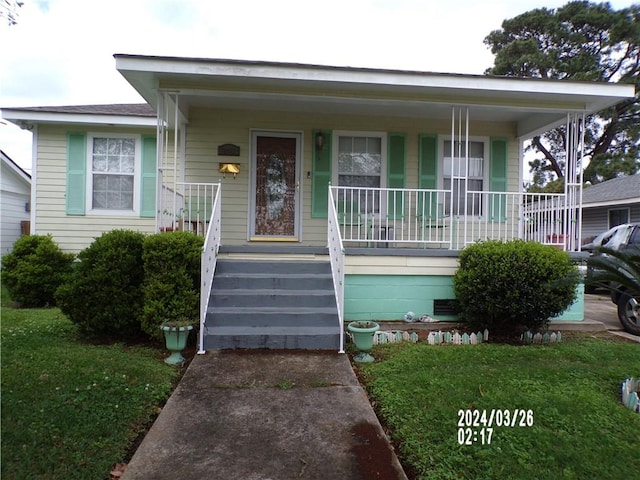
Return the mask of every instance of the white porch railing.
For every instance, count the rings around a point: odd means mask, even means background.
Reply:
[[[337,306],[339,319],[340,337],[340,342],[339,353],[344,353],[344,289],[345,267],[345,254],[341,236],[340,227],[338,221],[338,215],[333,198],[333,193],[331,189],[329,190],[328,213],[327,244],[329,251],[332,274]]]
[[[555,245],[566,250],[574,244],[567,239],[568,223],[576,217],[576,212],[565,211],[565,196],[561,194],[540,194],[472,191],[454,196],[450,190],[400,189],[345,187],[331,186],[330,200],[343,243],[366,247],[387,246],[427,248],[460,249],[469,244],[482,240],[506,240],[520,239]]]
[[[158,198],[159,205],[158,212],[157,225],[159,231],[170,231],[178,229],[176,212],[184,210],[184,196],[176,191],[176,190],[162,183],[159,197]]]
[[[188,183],[180,182],[170,186],[163,185],[160,197],[159,216],[159,231],[168,231],[173,230],[190,231],[204,237],[213,212],[215,200],[220,184],[204,183]]]
[[[200,304],[200,316],[199,347],[198,354],[204,354],[204,333],[207,310],[209,300],[212,286],[220,243],[221,235],[221,184],[215,184],[215,195],[212,200],[212,207],[210,219],[207,226],[201,262],[201,281]]]

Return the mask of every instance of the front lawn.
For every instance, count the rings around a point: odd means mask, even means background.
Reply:
[[[416,479],[605,479],[638,478],[640,470],[640,415],[624,408],[620,402],[620,383],[624,378],[640,375],[640,344],[620,341],[608,335],[575,334],[565,336],[562,344],[550,346],[518,346],[499,344],[485,344],[469,346],[430,346],[426,344],[391,344],[375,347],[376,363],[358,366],[360,376],[397,448],[407,472]],[[517,417],[515,426],[501,426],[515,411]],[[488,425],[493,410],[493,425]]]
[[[74,325],[57,309],[15,309],[8,306],[6,295],[3,291],[2,321],[0,332],[2,342],[1,451],[1,475],[8,479],[107,479],[114,464],[125,460],[137,438],[157,413],[158,407],[167,399],[180,372],[161,361],[165,352],[148,346],[100,345],[81,341]]]

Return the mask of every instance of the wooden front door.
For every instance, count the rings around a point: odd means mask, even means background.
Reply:
[[[299,185],[300,135],[296,133],[286,134],[287,133],[254,132],[252,136],[253,155],[252,160],[254,164],[252,179],[252,229],[251,240],[295,241],[299,239]]]

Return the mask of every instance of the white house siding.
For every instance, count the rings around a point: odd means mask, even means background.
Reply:
[[[0,256],[10,252],[16,240],[20,237],[22,232],[21,225],[21,221],[29,221],[30,214],[26,207],[30,201],[30,185],[19,175],[2,161],[0,213],[1,222],[0,229],[1,233],[0,238]]]
[[[290,112],[219,110],[191,108],[186,137],[186,182],[222,182],[222,244],[248,244],[247,236],[250,171],[250,130],[303,131],[303,154],[301,182],[302,212],[302,241],[304,245],[322,246],[326,244],[326,218],[311,218],[311,203],[312,181],[306,174],[312,171],[312,163],[314,143],[312,136],[314,129],[330,130],[373,131],[392,133],[402,133],[406,135],[406,188],[418,188],[418,140],[420,134],[437,134],[441,136],[451,136],[451,119],[445,119],[382,117],[307,114]],[[519,186],[518,143],[515,136],[515,126],[507,123],[479,123],[473,121],[473,112],[471,110],[470,137],[502,137],[508,139],[508,191],[517,192]],[[226,161],[240,163],[240,174],[235,178],[231,175],[222,176],[218,171],[218,163]],[[218,157],[217,146],[230,143],[240,146],[240,157]]]
[[[37,163],[36,168],[38,185],[35,209],[35,234],[51,234],[58,245],[66,252],[78,252],[88,246],[103,233],[115,229],[129,229],[149,233],[155,230],[155,219],[135,216],[125,216],[67,215],[65,201],[67,150],[67,132],[81,132],[155,134],[154,130],[112,128],[101,126],[96,128],[48,126],[42,125],[38,130]]]

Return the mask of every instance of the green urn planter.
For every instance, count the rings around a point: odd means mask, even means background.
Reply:
[[[172,365],[182,365],[186,359],[180,353],[185,349],[189,333],[193,329],[193,325],[174,326],[166,324],[159,327],[163,330],[167,349],[172,352],[170,356],[164,359],[165,363]]]
[[[380,327],[378,323],[371,321],[355,321],[348,324],[347,329],[352,335],[353,340],[356,347],[360,352],[354,356],[354,361],[360,363],[369,363],[374,361],[374,357],[368,353],[373,346],[373,342],[375,333]]]

